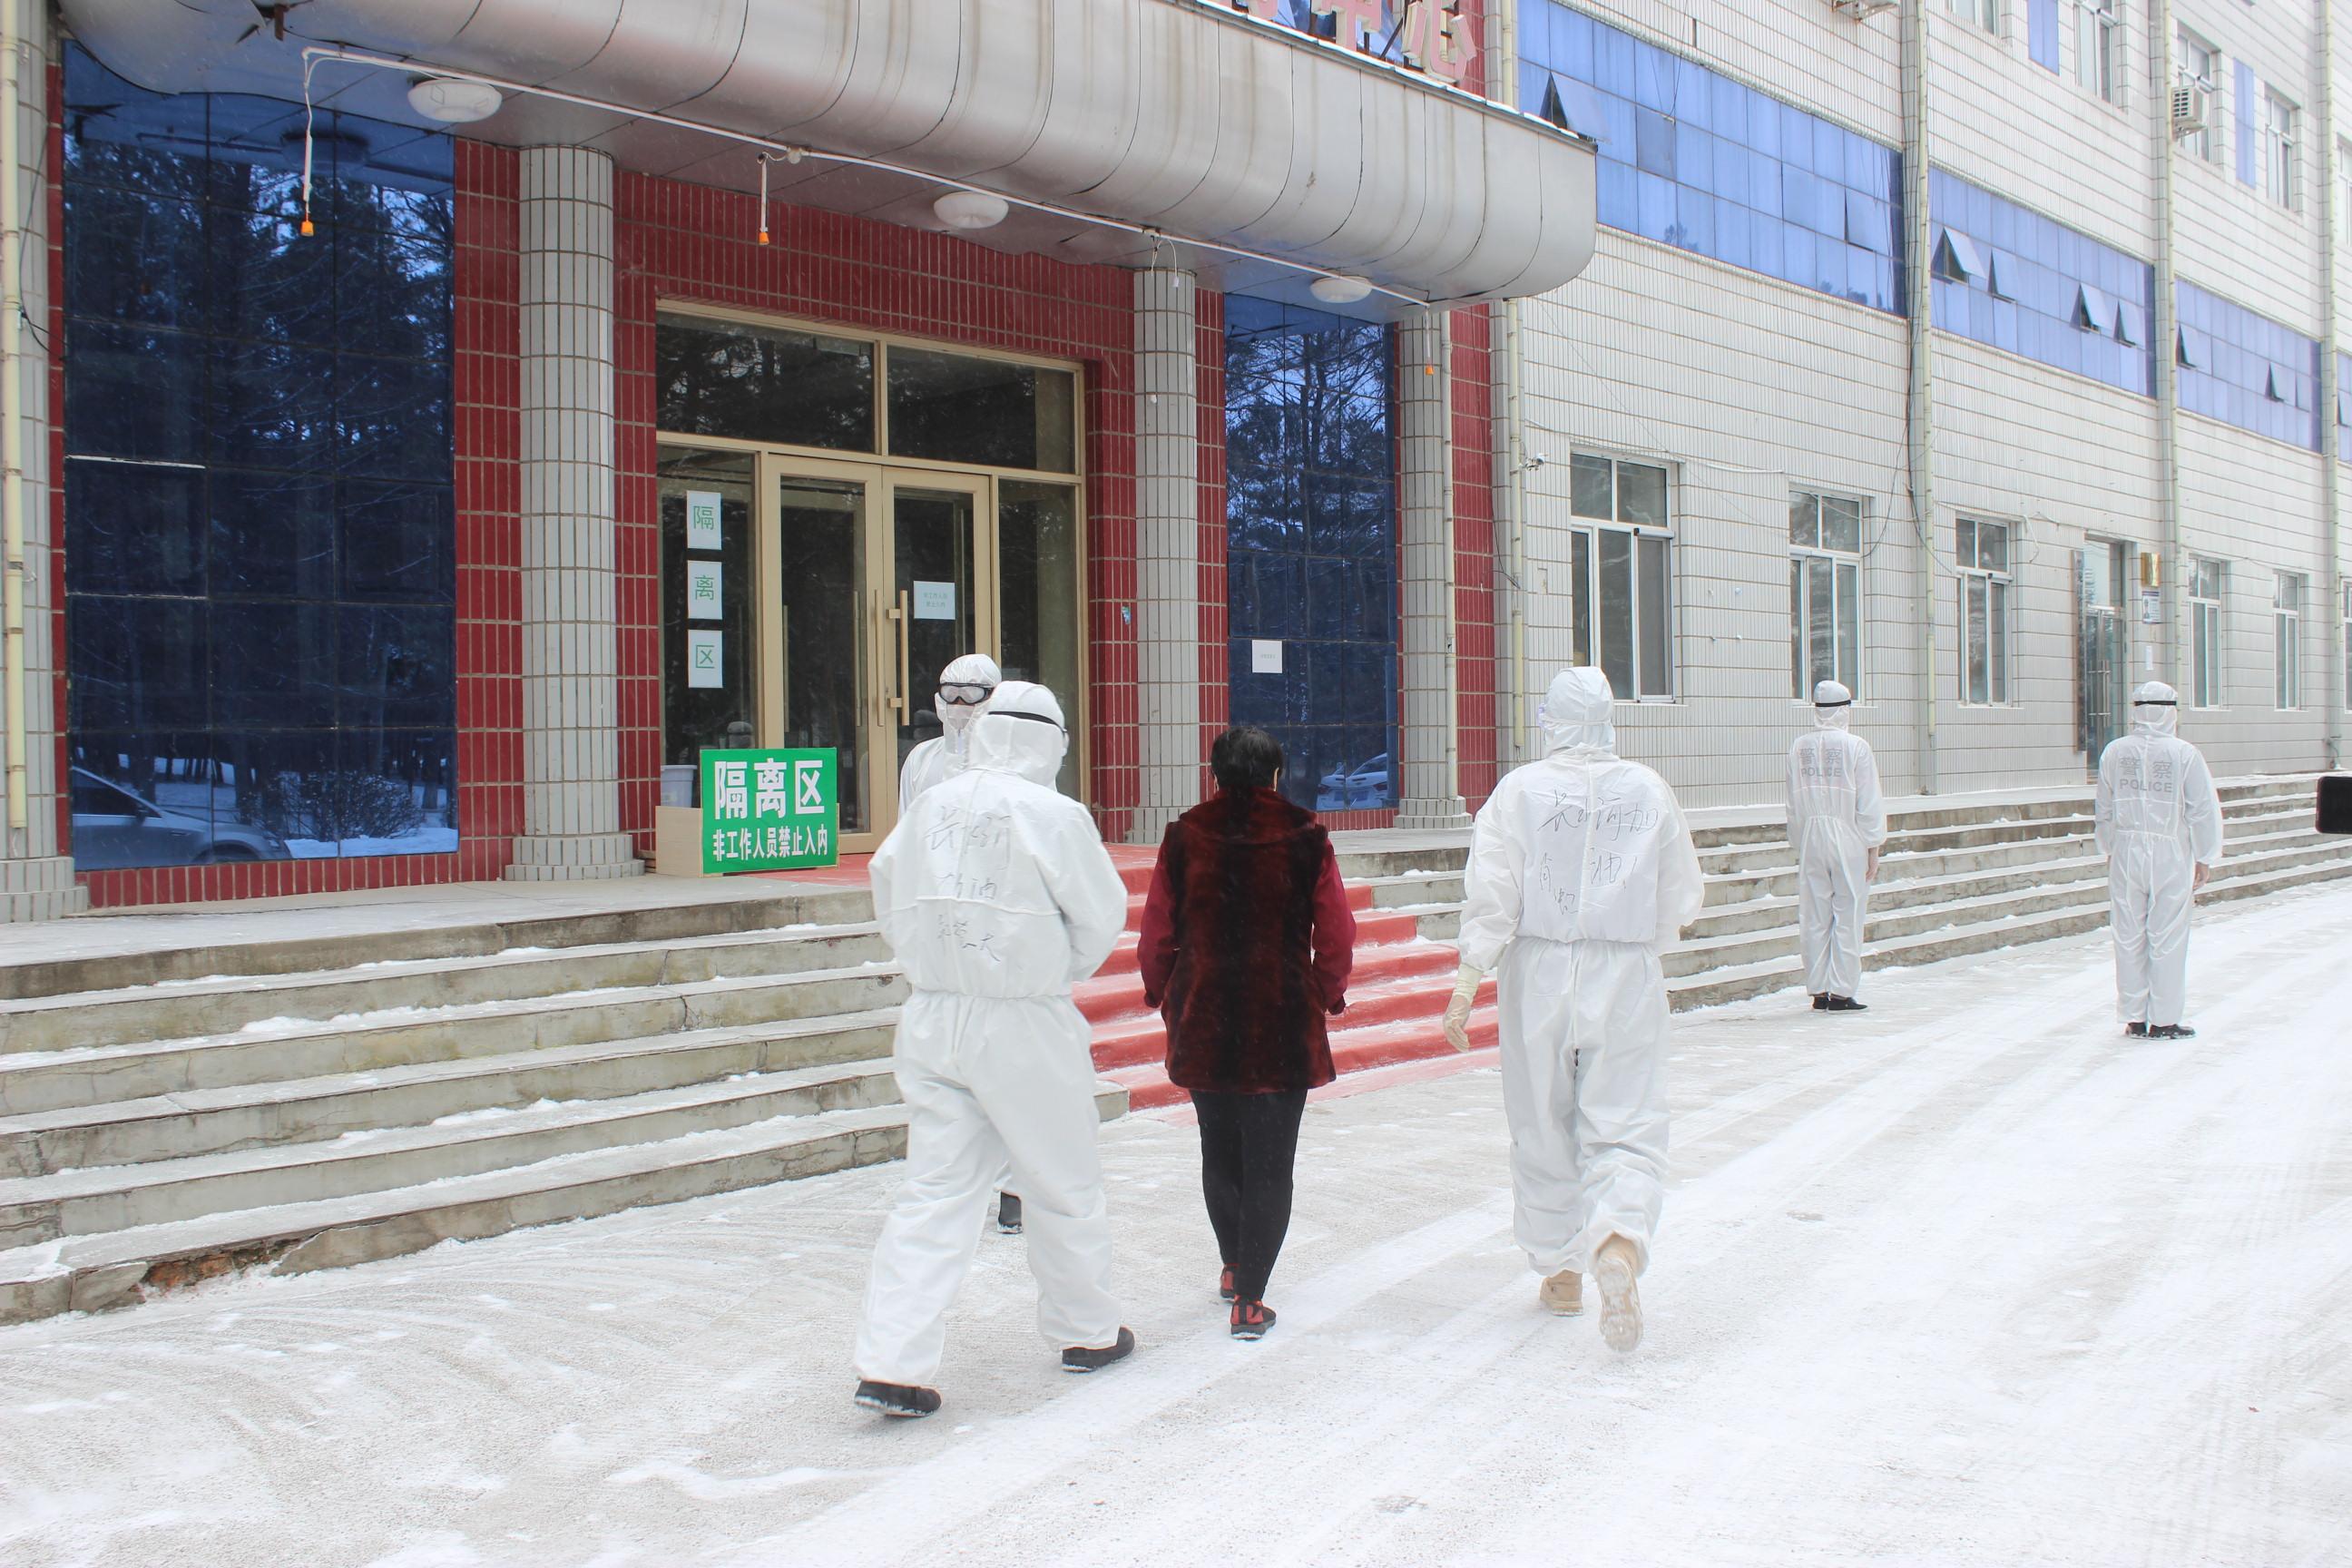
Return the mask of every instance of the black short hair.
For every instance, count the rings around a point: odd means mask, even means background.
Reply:
[[[1220,789],[1272,788],[1286,762],[1282,746],[1270,733],[1255,726],[1243,725],[1229,729],[1213,743],[1210,760],[1212,772]]]

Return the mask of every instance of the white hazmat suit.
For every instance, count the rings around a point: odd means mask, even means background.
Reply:
[[[912,986],[897,1031],[893,1063],[909,1119],[907,1174],[877,1243],[855,1362],[858,1376],[883,1384],[926,1386],[938,1373],[948,1311],[976,1250],[992,1178],[1009,1163],[1024,1199],[1028,1257],[1040,1290],[1039,1326],[1048,1342],[1062,1347],[1108,1347],[1120,1338],[1120,1310],[1110,1292],[1111,1245],[1099,1160],[1090,1029],[1072,1002],[1071,988],[1108,958],[1126,921],[1127,892],[1086,809],[1052,788],[1067,743],[1058,703],[1043,686],[1003,683],[971,726],[965,768],[917,799],[870,863],[877,918]]]
[[[1868,886],[1889,827],[1874,754],[1867,742],[1848,731],[1853,696],[1842,683],[1823,680],[1814,689],[1816,730],[1792,743],[1787,765],[1788,830],[1798,857],[1800,935],[1808,990],[1817,998],[1853,999],[1860,988]]]
[[[2107,745],[2100,762],[2095,809],[2096,844],[2108,859],[2112,931],[2116,961],[2119,1016],[2128,1024],[2168,1030],[2179,1026],[2184,1009],[2187,955],[2194,891],[2225,852],[2222,816],[2209,768],[2196,747],[2178,738],[2178,693],[2163,682],[2150,682],[2135,693],[2133,731]]]
[[[920,795],[961,769],[965,763],[970,724],[1002,679],[998,665],[986,655],[965,654],[951,662],[940,672],[935,710],[942,724],[942,734],[917,744],[901,767],[899,799],[902,812]]]
[[[1550,753],[1506,775],[1476,817],[1459,944],[1464,972],[1448,1029],[1456,1041],[1480,974],[1499,965],[1498,1004],[1507,1118],[1511,1134],[1516,1237],[1537,1273],[1591,1272],[1595,1255],[1614,1236],[1631,1243],[1635,1273],[1644,1267],[1661,1211],[1668,1148],[1665,1067],[1670,1009],[1659,954],[1704,906],[1702,868],[1673,791],[1653,770],[1615,756],[1611,688],[1598,669],[1569,668],[1554,679],[1541,713]]]

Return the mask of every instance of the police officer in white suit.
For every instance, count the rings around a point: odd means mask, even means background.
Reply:
[[[2182,1023],[2192,900],[2223,857],[2224,837],[2220,804],[2207,764],[2195,746],[2177,737],[2179,694],[2163,682],[2149,682],[2135,692],[2132,731],[2110,743],[2101,758],[2095,811],[2098,848],[2108,857],[2112,932],[2116,962],[2119,1015],[2132,1037],[2186,1039],[2196,1032]]]
[[[1814,688],[1815,730],[1791,744],[1787,769],[1788,831],[1799,859],[1799,905],[1801,948],[1815,1010],[1864,1010],[1858,999],[1869,883],[1874,877],[1889,827],[1874,754],[1867,742],[1849,731],[1853,695],[1843,684],[1827,679]]]
[[[1090,1028],[1071,1000],[1072,984],[1091,975],[1110,953],[1126,920],[1127,892],[1087,810],[1052,787],[1068,742],[1058,702],[1040,685],[1004,682],[972,724],[965,768],[919,795],[871,861],[877,916],[912,986],[898,1028],[892,1062],[909,1118],[907,1174],[877,1243],[856,1356],[856,1404],[896,1416],[929,1415],[941,1404],[932,1384],[943,1352],[946,1315],[973,1258],[992,1178],[1009,1163],[1025,1200],[1029,1261],[1039,1289],[1039,1328],[1071,1372],[1091,1372],[1128,1354],[1135,1344],[1110,1289],[1111,1244],[1099,1159]]]
[[[1444,1027],[1456,1049],[1467,1049],[1467,1021],[1483,976],[1499,964],[1498,1009],[1507,1119],[1511,1131],[1516,1238],[1543,1281],[1538,1300],[1561,1316],[1581,1311],[1581,1274],[1592,1273],[1602,1299],[1601,1336],[1616,1351],[1633,1350],[1643,1331],[1634,1279],[1645,1267],[1662,1206],[1667,1152],[1665,1062],[1670,1012],[1660,955],[1704,905],[1702,869],[1674,793],[1655,772],[1615,755],[1611,687],[1598,669],[1569,668],[1555,677],[1540,714],[1549,754],[1505,776],[1476,817],[1459,946],[1462,965]]]

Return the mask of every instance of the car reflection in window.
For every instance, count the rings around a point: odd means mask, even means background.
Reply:
[[[94,870],[289,858],[290,851],[283,839],[266,830],[169,811],[79,766],[71,771],[72,853],[79,870]]]
[[[1325,775],[1321,780],[1316,809],[1322,811],[1386,807],[1390,803],[1391,756],[1382,752],[1354,768],[1339,770]]]

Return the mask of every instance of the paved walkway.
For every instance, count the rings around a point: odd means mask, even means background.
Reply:
[[[2352,1015],[2352,892],[2331,889],[2214,912],[2197,933],[2194,1043],[2126,1043],[2113,1025],[2105,944],[2079,940],[1874,978],[1874,1012],[1824,1020],[1770,998],[1676,1021],[1677,1179],[1646,1290],[1652,1334],[1633,1357],[1610,1357],[1591,1323],[1545,1317],[1509,1237],[1504,1135],[1492,1059],[1406,1068],[1309,1110],[1294,1237],[1271,1295],[1283,1322],[1256,1347],[1224,1334],[1191,1132],[1178,1119],[1133,1118],[1105,1130],[1123,1286],[1143,1352],[1101,1377],[1066,1378],[1037,1338],[1019,1242],[991,1236],[952,1326],[941,1417],[892,1426],[851,1408],[846,1363],[869,1247],[898,1173],[888,1167],[505,1237],[340,1273],[222,1282],[124,1313],[0,1330],[0,1562],[18,1565],[339,1564],[1326,1563],[2345,1563],[2352,1552],[2352,1078],[2343,1020]]]

